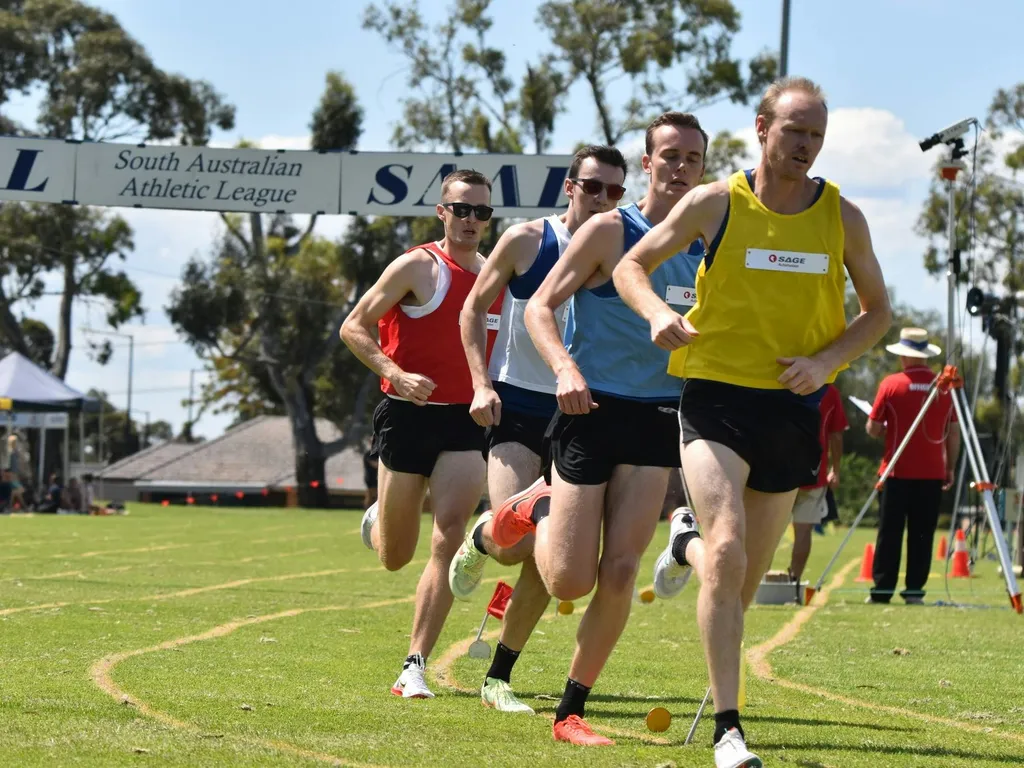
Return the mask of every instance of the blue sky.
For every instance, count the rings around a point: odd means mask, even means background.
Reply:
[[[1024,79],[1024,53],[1018,36],[1024,27],[1024,3],[1019,0],[979,0],[968,5],[954,0],[862,0],[857,3],[792,0],[789,72],[811,76],[826,88],[831,112],[826,147],[813,171],[832,178],[865,210],[885,276],[900,300],[925,308],[944,309],[945,285],[926,276],[920,265],[924,244],[912,231],[939,149],[924,155],[915,142],[967,116],[983,118],[995,90]],[[365,112],[362,150],[386,150],[406,87],[405,62],[374,33],[362,29],[363,0],[294,0],[286,4],[268,0],[155,3],[148,0],[106,0],[96,3],[114,13],[162,68],[211,81],[237,108],[236,130],[214,138],[227,145],[243,137],[260,141],[264,147],[304,147],[311,113],[322,91],[325,71],[336,68],[354,85]],[[203,365],[175,335],[162,310],[183,263],[195,252],[205,252],[219,225],[212,213],[120,210],[135,229],[136,249],[126,268],[142,287],[148,312],[144,324],[134,323],[126,330],[137,336],[134,407],[180,427],[187,414],[179,401],[187,396],[189,371]],[[536,23],[536,0],[494,0],[492,45],[505,40],[509,73],[519,82],[527,64],[549,45]],[[82,304],[75,309],[75,347],[67,380],[73,386],[106,388],[115,403],[124,405],[128,357],[121,348],[105,369],[87,360],[81,327],[103,328],[103,311]],[[781,3],[776,0],[737,0],[743,30],[735,38],[734,53],[745,58],[779,45]],[[595,113],[583,83],[570,89],[567,112],[557,123],[551,151],[566,151],[578,141],[598,139]],[[697,113],[710,132],[727,129],[752,138],[753,107],[720,103]],[[197,427],[198,432],[213,438],[230,422],[230,415],[207,415]],[[444,18],[449,1],[422,0],[420,13],[433,24]],[[56,301],[44,300],[30,313],[53,324],[57,314]],[[330,217],[317,230],[330,237],[343,230],[345,217]],[[14,102],[11,115],[23,120],[31,119],[31,103]],[[613,92],[620,104],[627,94],[624,86]],[[666,79],[681,78],[681,72],[665,72]]]

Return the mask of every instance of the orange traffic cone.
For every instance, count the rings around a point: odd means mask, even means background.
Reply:
[[[948,554],[948,545],[946,535],[941,535],[936,553],[935,559],[939,561],[945,561]]]
[[[954,540],[954,550],[952,558],[952,569],[951,578],[970,578],[969,558],[966,546],[964,533],[962,529],[957,529]]]
[[[874,545],[870,543],[865,545],[860,574],[855,580],[857,582],[873,582],[872,570],[873,568]]]

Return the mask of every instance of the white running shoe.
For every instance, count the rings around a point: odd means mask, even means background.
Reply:
[[[434,698],[434,694],[428,689],[424,679],[425,669],[425,661],[421,654],[415,654],[413,659],[406,661],[401,674],[391,689],[392,694],[406,698]]]
[[[371,535],[372,526],[376,523],[378,516],[378,503],[375,501],[365,512],[361,522],[361,535],[363,543],[368,549],[373,550]]]
[[[761,759],[747,749],[744,739],[737,728],[730,728],[714,747],[716,768],[763,768],[763,763]]]
[[[471,528],[449,566],[449,585],[455,598],[464,601],[468,600],[482,578],[484,567],[488,559],[488,555],[481,553],[474,544],[474,532],[493,517],[492,511],[485,511],[479,518],[476,524]]]
[[[698,532],[697,524],[693,511],[686,507],[680,507],[673,511],[671,517],[669,539],[668,544],[655,563],[653,587],[656,596],[661,599],[669,599],[679,594],[688,582],[693,570],[689,565],[683,566],[678,564],[672,554],[673,544],[677,536],[690,532]]]
[[[535,714],[534,710],[516,697],[509,683],[503,680],[487,677],[481,689],[481,700],[483,705],[501,712]]]

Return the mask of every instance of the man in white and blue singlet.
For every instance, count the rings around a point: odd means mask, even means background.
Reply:
[[[465,303],[460,320],[462,339],[473,380],[474,397],[470,412],[477,424],[487,428],[489,498],[493,508],[528,487],[541,475],[545,432],[557,408],[555,376],[540,356],[528,334],[523,317],[529,299],[564,252],[574,232],[592,216],[609,211],[623,195],[627,164],[620,151],[612,147],[588,145],[576,152],[564,183],[569,204],[566,212],[511,226],[505,231],[481,271]],[[448,580],[455,598],[466,600],[479,583],[489,555],[505,566],[522,563],[520,576],[507,609],[495,655],[480,692],[483,703],[500,711],[533,713],[531,708],[516,698],[509,683],[512,669],[550,600],[532,557],[533,536],[528,536],[510,549],[497,548],[491,536],[492,513],[488,511],[473,526],[452,562]],[[504,290],[498,335],[488,363],[485,354],[486,313]],[[559,328],[563,330],[567,307],[555,312]]]
[[[554,739],[588,747],[614,743],[592,731],[583,718],[586,699],[624,628],[630,612],[639,561],[650,542],[659,519],[671,470],[679,468],[677,407],[680,382],[667,374],[668,353],[650,344],[648,327],[619,298],[610,280],[616,263],[640,238],[702,180],[708,137],[694,116],[670,111],[656,118],[647,129],[643,169],[651,176],[645,200],[594,217],[584,225],[528,304],[525,320],[532,340],[557,378],[556,398],[560,409],[549,427],[550,465],[543,478],[496,510],[491,533],[499,546],[511,546],[529,533],[536,532],[534,557],[549,593],[562,600],[575,600],[597,589],[581,621],[564,695],[555,712]],[[682,309],[693,303],[694,276],[704,251],[698,241],[666,262],[656,276],[661,296]],[[558,307],[571,298],[571,310],[563,341],[557,325]],[[688,549],[703,549],[693,524],[694,542]]]

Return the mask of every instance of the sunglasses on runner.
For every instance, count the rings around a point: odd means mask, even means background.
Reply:
[[[443,203],[442,206],[452,212],[455,217],[462,219],[468,218],[471,212],[475,214],[476,218],[482,222],[487,221],[491,218],[494,208],[484,205],[473,205],[466,203],[454,202],[456,203]]]
[[[595,179],[586,179],[572,178],[569,180],[580,187],[584,193],[593,196],[599,195],[603,187],[607,192],[608,199],[613,201],[621,199],[626,190],[622,185],[605,183]]]

